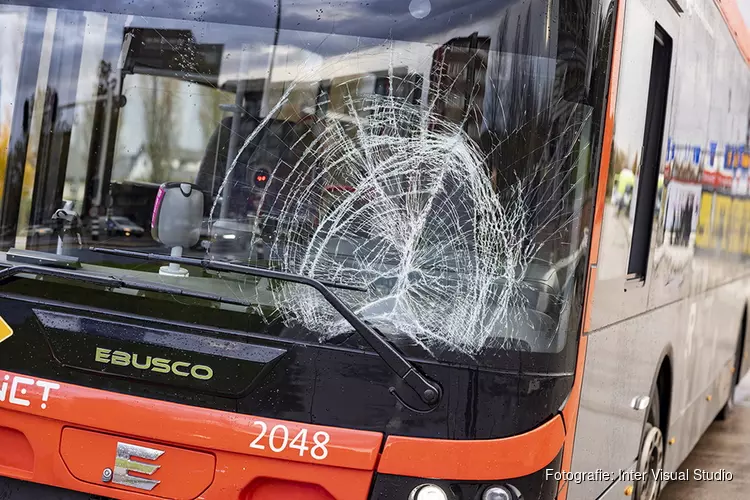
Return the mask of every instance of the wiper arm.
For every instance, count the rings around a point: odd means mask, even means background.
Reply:
[[[396,375],[418,395],[420,399],[432,409],[439,403],[442,393],[439,385],[426,377],[421,372],[381,335],[363,321],[329,289],[333,287],[357,291],[365,291],[364,289],[349,285],[321,281],[297,274],[245,265],[220,262],[209,259],[202,259],[186,257],[174,257],[165,255],[114,249],[99,248],[93,247],[91,251],[105,254],[200,267],[206,270],[222,271],[301,284],[312,287],[321,294],[324,298],[362,337]],[[397,395],[393,387],[390,391],[407,407],[414,410]]]
[[[0,270],[0,285],[19,274],[30,274],[48,276],[66,280],[78,281],[111,288],[126,288],[170,294],[212,301],[245,306],[252,305],[249,301],[241,300],[215,294],[191,291],[178,287],[157,283],[136,281],[109,276],[100,276],[83,271],[75,270],[66,270],[27,264],[13,265]]]
[[[89,247],[89,250],[98,253],[113,255],[151,261],[184,264],[199,267],[208,270],[230,272],[241,274],[280,280],[294,281],[286,278],[305,278],[296,274],[249,266],[216,261],[208,259],[201,259],[185,257],[172,257],[168,255],[95,247]],[[353,291],[365,292],[368,291],[364,288],[346,284],[326,281],[316,281],[328,288],[336,288]],[[252,269],[252,273],[247,271]]]

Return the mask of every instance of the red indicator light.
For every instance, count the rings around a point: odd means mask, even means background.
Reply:
[[[255,172],[254,181],[256,186],[261,187],[265,186],[270,177],[270,175],[268,171],[264,169],[260,169]]]

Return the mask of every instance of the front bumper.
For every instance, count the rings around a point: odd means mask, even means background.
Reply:
[[[4,500],[48,498],[73,499],[109,498],[147,500],[153,498],[239,500],[407,500],[412,489],[428,480],[450,491],[454,500],[477,500],[487,485],[509,483],[519,489],[527,499],[550,500],[557,495],[557,481],[550,480],[544,469],[559,470],[565,433],[559,416],[527,434],[496,440],[458,441],[390,436],[381,451],[384,436],[379,433],[274,420],[147,399],[0,371],[0,434],[0,475],[16,479],[0,482],[8,492]],[[152,487],[133,486],[126,476],[133,476]],[[35,482],[56,487],[45,489]]]

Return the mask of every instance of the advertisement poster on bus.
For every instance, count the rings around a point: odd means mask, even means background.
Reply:
[[[734,195],[706,190],[702,194],[695,244],[696,248],[713,251],[724,251],[730,254],[741,255],[739,254],[750,255],[750,197]]]
[[[747,195],[750,191],[748,172],[748,167],[747,162],[743,160],[746,156],[743,145],[739,147],[733,149],[732,165],[733,181],[731,192],[735,195]]]
[[[672,181],[668,183],[665,203],[665,217],[664,221],[665,233],[665,242],[673,246],[689,246],[691,242],[691,237],[697,226],[702,188],[701,184]]]

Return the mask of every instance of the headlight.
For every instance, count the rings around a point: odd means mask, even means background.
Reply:
[[[494,486],[487,489],[482,496],[482,500],[512,500],[511,493],[505,488],[501,486]]]
[[[448,497],[445,491],[440,487],[433,484],[426,484],[415,487],[409,496],[409,500],[448,500]]]
[[[521,493],[514,487],[509,485],[506,486],[494,485],[485,490],[482,496],[482,500],[521,500]]]

